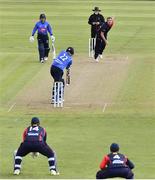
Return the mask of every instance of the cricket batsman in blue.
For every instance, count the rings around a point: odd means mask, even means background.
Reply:
[[[55,37],[53,35],[52,28],[48,22],[46,20],[46,15],[44,14],[40,14],[39,20],[40,19],[35,25],[33,29],[32,34],[30,38],[30,42],[34,42],[34,36],[37,30],[38,47],[39,53],[39,59],[41,63],[43,63],[48,60],[48,56],[50,49],[49,44],[49,40],[48,33],[49,33],[53,44],[55,40]]]
[[[50,148],[46,142],[47,137],[47,133],[45,129],[46,128],[41,127],[39,118],[35,117],[33,117],[31,121],[31,125],[24,130],[23,135],[23,141],[20,145],[17,151],[15,151],[14,156],[14,175],[19,175],[21,171],[21,164],[23,157],[25,157],[27,154],[32,153],[34,154],[34,158],[39,153],[47,157],[48,159],[49,168],[51,175],[59,175],[59,172],[57,171],[56,160],[56,153]]]
[[[54,80],[54,82],[62,82],[63,84],[63,90],[64,92],[65,82],[63,78],[64,71],[66,68],[67,72],[67,75],[66,79],[67,85],[70,84],[70,79],[69,81],[70,75],[70,68],[72,64],[72,57],[74,54],[74,49],[73,47],[69,47],[65,50],[61,51],[57,57],[53,60],[50,70],[50,73]],[[52,100],[52,104],[55,102],[53,102],[54,100],[54,87],[53,85]],[[61,91],[60,94],[62,93]]]

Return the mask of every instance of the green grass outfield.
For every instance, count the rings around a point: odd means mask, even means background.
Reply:
[[[136,167],[134,171],[136,178],[155,178],[155,92],[155,22],[155,1],[135,1],[99,0],[95,1],[73,0],[47,0],[43,1],[39,0],[0,0],[0,99],[1,103],[0,112],[0,178],[15,178],[12,174],[13,163],[12,156],[13,151],[18,147],[21,140],[23,130],[29,123],[32,116],[39,116],[42,120],[42,125],[47,128],[48,136],[48,143],[56,150],[58,157],[58,163],[61,175],[55,178],[95,178],[95,174],[103,155],[108,152],[108,147],[111,142],[118,142],[121,146],[121,151],[134,161]],[[126,56],[132,60],[129,66],[129,70],[126,78],[113,101],[119,103],[109,107],[104,113],[98,108],[93,109],[85,108],[77,108],[58,110],[44,111],[44,105],[39,109],[27,109],[27,107],[18,107],[10,109],[19,92],[23,91],[24,87],[35,80],[40,80],[37,73],[46,71],[49,63],[42,67],[37,61],[37,56],[36,43],[30,44],[28,40],[35,22],[38,18],[40,12],[44,11],[47,15],[48,20],[53,26],[54,35],[56,36],[56,48],[58,51],[65,48],[69,45],[75,46],[76,57],[86,56],[87,54],[89,31],[87,20],[93,6],[99,6],[106,17],[110,15],[115,16],[117,23],[109,35],[109,45],[106,51],[106,55],[115,56],[115,55]],[[52,178],[48,173],[47,159],[41,156],[35,160],[28,156],[24,159],[22,174],[18,178]]]

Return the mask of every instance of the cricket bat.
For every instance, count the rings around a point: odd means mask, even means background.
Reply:
[[[66,74],[66,85],[70,85],[70,69],[67,69]]]
[[[52,47],[53,59],[56,58],[56,52],[55,48],[54,43],[52,43]]]

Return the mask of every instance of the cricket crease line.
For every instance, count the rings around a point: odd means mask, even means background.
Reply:
[[[126,56],[125,60],[128,60],[129,58],[130,57]]]
[[[105,103],[103,108],[102,111],[104,113],[108,104],[106,103]]]
[[[8,112],[9,112],[13,109],[16,104],[15,102],[9,109]]]

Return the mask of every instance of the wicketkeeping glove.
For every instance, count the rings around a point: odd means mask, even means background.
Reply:
[[[53,43],[55,40],[55,38],[52,34],[51,39]]]
[[[37,152],[32,152],[31,154],[32,158],[35,158],[39,156],[39,153]]]
[[[31,43],[34,42],[34,36],[31,36],[29,39]]]

